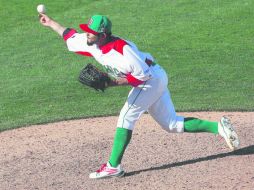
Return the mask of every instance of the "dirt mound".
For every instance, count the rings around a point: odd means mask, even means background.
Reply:
[[[229,116],[234,124],[241,141],[241,148],[234,152],[230,152],[223,139],[212,134],[204,133],[194,133],[170,134],[160,128],[158,124],[147,114],[143,115],[135,127],[132,139],[124,156],[122,164],[127,173],[125,177],[99,180],[90,180],[87,176],[108,159],[111,150],[117,117],[105,117],[62,122],[50,124],[27,127],[0,133],[0,190],[43,189],[66,189],[70,190],[93,189],[115,189],[119,190],[128,189],[218,189],[253,189],[254,185],[254,134],[253,130],[254,112],[221,113],[217,112],[196,112],[194,113],[179,113],[182,115],[217,121],[224,115]]]

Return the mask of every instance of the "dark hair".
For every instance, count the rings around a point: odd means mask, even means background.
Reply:
[[[106,35],[106,38],[108,38],[112,36],[112,33],[111,32],[107,33],[106,32],[104,33],[100,33],[99,32],[98,37],[104,36],[102,35]]]

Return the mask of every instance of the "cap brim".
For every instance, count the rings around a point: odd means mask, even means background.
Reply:
[[[99,34],[99,33],[95,31],[90,29],[87,24],[81,24],[79,25],[82,30],[88,33],[91,33],[95,35]]]

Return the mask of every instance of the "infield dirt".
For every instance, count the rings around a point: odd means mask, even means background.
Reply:
[[[254,112],[195,112],[193,113],[178,113],[184,116],[190,116],[217,121],[224,115],[228,116],[234,125],[241,141],[241,146],[238,150],[231,152],[221,137],[206,133],[194,133],[170,134],[165,131],[147,114],[143,115],[136,125],[133,134],[132,139],[123,158],[122,165],[126,172],[125,177],[94,180],[88,178],[90,172],[97,170],[101,164],[107,161],[110,154],[116,125],[117,117],[103,117],[62,122],[33,126],[7,131],[0,133],[0,190],[34,190],[38,189],[47,190],[56,189],[81,190],[107,190],[156,189],[160,190],[165,189],[236,189],[254,189],[254,134],[253,130]]]

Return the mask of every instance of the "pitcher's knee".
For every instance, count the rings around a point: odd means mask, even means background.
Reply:
[[[131,120],[130,120],[127,118],[121,118],[121,116],[118,120],[117,125],[118,128],[124,128],[129,130],[133,130],[134,128],[134,127],[136,120],[135,121]]]
[[[163,128],[167,131],[171,133],[180,133],[184,132],[184,118],[181,116],[176,116],[175,119],[171,119],[167,126],[163,126]]]

